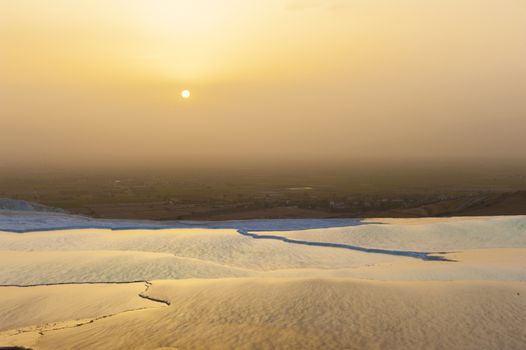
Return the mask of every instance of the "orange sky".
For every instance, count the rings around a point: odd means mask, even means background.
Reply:
[[[396,1],[280,0],[251,1],[233,0],[112,0],[78,1],[54,0],[5,0],[0,2],[0,159],[10,163],[59,162],[95,162],[103,158],[117,161],[242,158],[320,158],[493,157],[524,157],[526,147],[526,2],[521,0],[404,0]],[[188,87],[193,95],[184,101],[180,92]]]

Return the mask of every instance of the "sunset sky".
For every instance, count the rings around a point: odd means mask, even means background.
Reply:
[[[102,159],[126,162],[147,160],[164,161],[191,159],[292,159],[301,158],[324,159],[440,157],[525,157],[526,141],[526,1],[522,0],[332,0],[100,0],[80,1],[58,0],[1,0],[0,5],[0,159],[11,163],[30,164],[36,162],[64,163],[95,162]],[[192,95],[184,100],[180,94],[187,88]]]

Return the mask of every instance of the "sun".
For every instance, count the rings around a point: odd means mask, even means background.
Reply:
[[[189,90],[187,89],[186,89],[182,91],[181,94],[182,98],[187,99],[189,98],[191,94]]]

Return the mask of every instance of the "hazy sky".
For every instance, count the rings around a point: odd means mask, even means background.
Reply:
[[[11,163],[125,161],[242,158],[385,158],[410,157],[524,157],[526,150],[526,0],[265,0],[257,1],[235,0],[1,0],[0,5],[0,160]],[[192,93],[191,99],[181,99],[180,92],[187,87]]]

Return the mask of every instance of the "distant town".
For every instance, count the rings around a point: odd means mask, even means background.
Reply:
[[[525,204],[526,177],[522,171],[493,172],[483,169],[471,175],[469,183],[459,174],[448,175],[447,171],[392,171],[388,174],[374,170],[307,173],[303,176],[300,171],[291,175],[286,173],[228,172],[204,175],[193,173],[168,172],[138,173],[129,172],[97,174],[42,172],[15,174],[0,179],[0,197],[25,200],[63,209],[69,212],[101,218],[130,218],[160,220],[192,219],[209,220],[267,218],[338,217],[417,217],[424,216],[524,214]]]

